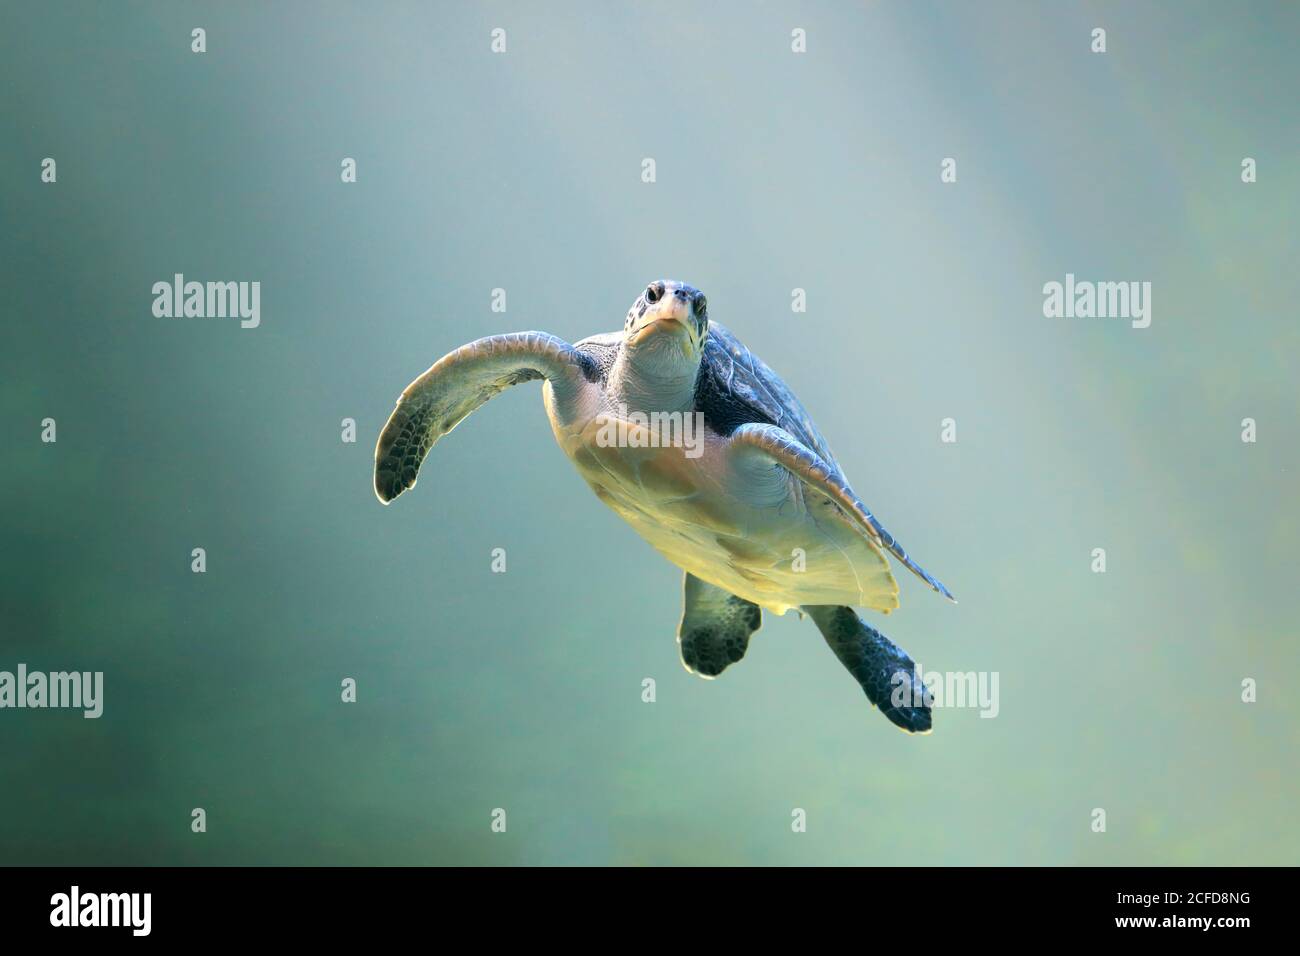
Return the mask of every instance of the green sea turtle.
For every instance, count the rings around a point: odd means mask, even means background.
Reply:
[[[684,609],[677,637],[683,664],[692,672],[711,679],[742,658],[766,608],[779,615],[795,607],[808,614],[869,698],[893,723],[912,733],[930,729],[930,703],[906,653],[858,617],[852,605],[887,613],[898,606],[898,590],[887,553],[948,599],[953,597],[943,585],[914,562],[858,498],[807,411],[776,374],[723,327],[710,320],[705,295],[684,283],[657,280],[634,301],[621,332],[594,335],[573,344],[538,331],[487,336],[444,356],[404,390],[376,445],[374,485],[385,505],[414,484],[430,447],[478,407],[509,386],[542,378],[544,402],[556,440],[597,495],[670,561],[685,570]]]

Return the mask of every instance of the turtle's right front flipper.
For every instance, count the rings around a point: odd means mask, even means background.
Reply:
[[[591,361],[558,337],[543,332],[522,332],[487,337],[468,344],[443,357],[405,389],[378,440],[375,455],[374,487],[384,505],[414,485],[421,465],[433,445],[473,411],[509,386],[536,379],[548,379],[560,400],[572,399],[585,384],[586,367]]]
[[[862,621],[851,607],[822,605],[801,608],[811,617],[838,658],[861,685],[868,698],[892,723],[910,733],[927,732],[931,729],[931,697],[918,679],[915,664],[905,652],[882,634]]]

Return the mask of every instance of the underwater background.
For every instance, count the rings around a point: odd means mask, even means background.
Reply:
[[[1297,433],[1300,8],[1288,3],[83,4],[3,4],[0,194],[4,329],[0,358],[0,669],[104,671],[104,713],[0,709],[0,862],[14,864],[1294,864],[1300,862]],[[646,281],[677,277],[707,292],[711,313],[780,373],[811,411],[862,499],[961,603],[953,607],[901,572],[901,610],[866,616],[929,670],[998,672],[999,710],[936,709],[932,735],[909,738],[875,712],[808,620],[767,615],[744,661],[708,683],[685,672],[677,655],[682,576],[595,499],[553,442],[535,382],[502,393],[436,447],[413,492],[384,509],[371,491],[372,445],[402,388],[446,351],[491,332],[541,328],[570,340],[617,328]],[[261,321],[155,318],[151,286],[178,273],[199,281],[261,281]],[[1152,282],[1152,323],[1043,317],[1044,283],[1082,279]],[[356,158],[357,183],[340,182],[342,158]],[[57,159],[57,183],[40,182],[43,158]],[[1241,182],[1242,158],[1257,160],[1258,182]],[[939,181],[945,157],[957,159],[957,183]],[[491,573],[492,549],[506,549],[507,573]],[[194,807],[206,809],[207,833],[190,832]],[[207,52],[190,52],[193,28],[206,29]],[[492,289],[507,289],[507,312],[491,311]],[[57,443],[39,440],[45,417],[57,421]],[[193,548],[206,549],[207,572],[191,573]],[[1107,30],[1107,52],[1091,52],[1093,28]],[[791,312],[792,289],[806,289],[807,312]]]

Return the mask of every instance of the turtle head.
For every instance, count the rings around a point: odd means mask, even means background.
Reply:
[[[636,355],[638,364],[662,367],[664,371],[698,366],[708,330],[707,300],[703,293],[689,285],[671,280],[659,280],[649,284],[633,304],[627,315],[623,341],[628,351]]]
[[[698,290],[681,282],[660,280],[649,284],[632,305],[625,323],[622,347],[610,373],[608,390],[631,409],[651,411],[684,411],[691,407],[708,331],[707,300]]]

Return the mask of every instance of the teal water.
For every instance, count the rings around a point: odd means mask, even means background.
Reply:
[[[0,668],[103,670],[105,714],[0,709],[0,863],[1296,864],[1297,706],[1297,251],[1296,7],[1286,4],[657,4],[633,7],[513,4],[252,5],[5,4],[0,39],[3,287]],[[569,339],[616,328],[645,282],[667,275],[703,288],[713,313],[783,376],[810,409],[863,499],[962,603],[951,607],[908,576],[898,613],[867,616],[930,670],[999,672],[999,716],[940,709],[932,736],[910,739],[873,712],[807,620],[767,617],[745,660],[712,683],[687,675],[676,658],[681,575],[595,500],[552,441],[536,383],[502,394],[437,447],[414,492],[383,509],[369,487],[373,442],[402,387],[444,352],[486,333],[539,327]],[[261,324],[153,317],[151,286],[180,272],[193,279],[261,281]],[[1042,284],[1065,277],[1152,282],[1153,323],[1043,317]],[[1093,26],[1108,29],[1108,53],[1088,51]],[[958,183],[938,182],[943,157],[958,159]],[[341,158],[358,160],[358,182],[340,183]],[[1258,160],[1259,182],[1240,183],[1244,156]],[[790,53],[792,28],[807,30],[808,53]],[[57,159],[57,184],[39,182],[45,156]],[[192,548],[206,548],[207,573],[190,573]],[[507,29],[507,54],[488,50],[496,26]],[[195,26],[207,29],[207,53],[189,52]],[[357,703],[340,702],[342,678],[357,680]],[[207,833],[190,832],[193,807],[207,810]],[[808,312],[790,312],[794,287],[807,289]],[[1244,417],[1258,421],[1258,442],[1240,442]],[[956,419],[957,443],[940,442],[942,419]],[[1258,681],[1258,702],[1241,703],[1243,679]],[[657,182],[641,183],[642,158],[656,159]],[[45,417],[57,420],[57,443],[39,441]],[[507,573],[491,573],[492,549],[506,549]],[[807,811],[807,833],[791,832],[792,808]],[[490,831],[493,809],[507,810],[507,833]],[[1107,549],[1107,573],[1089,570],[1096,547]],[[507,289],[507,313],[489,309],[496,287]]]

